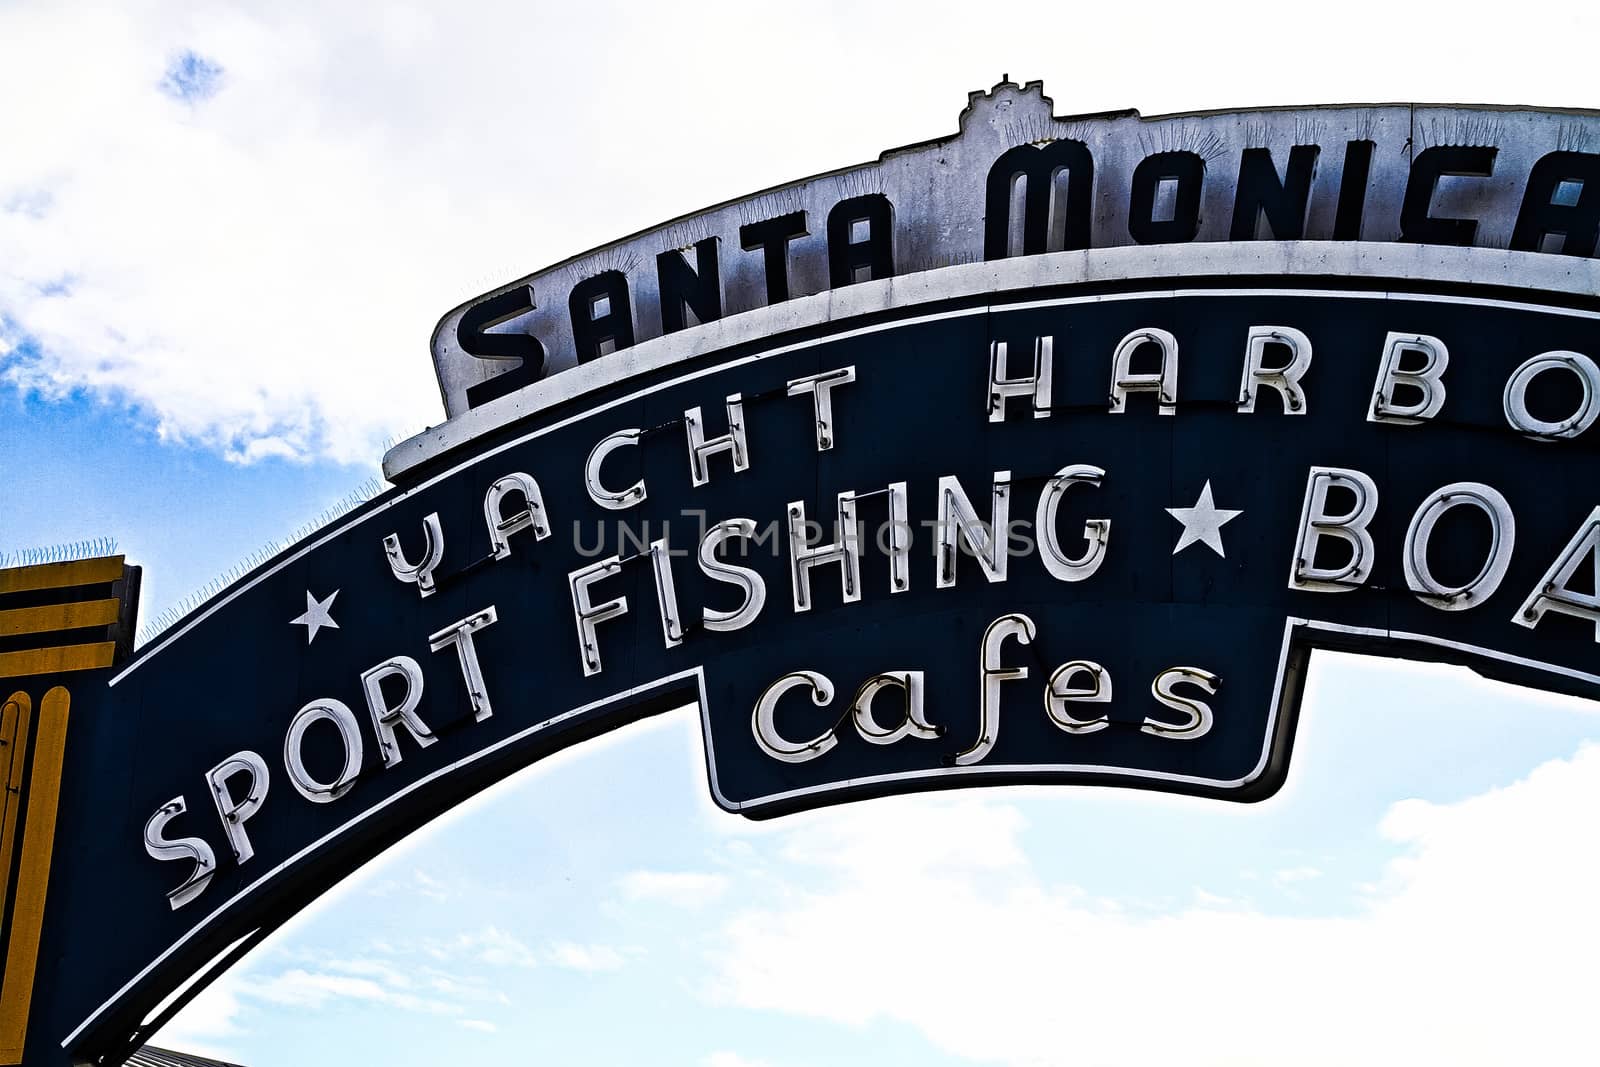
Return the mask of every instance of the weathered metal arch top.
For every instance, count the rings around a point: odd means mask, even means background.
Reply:
[[[1593,255],[1600,200],[1600,170],[1600,112],[1412,103],[1278,108],[1141,117],[1136,111],[1058,117],[1041,84],[1005,82],[969,96],[955,135],[887,151],[876,161],[825,173],[695,212],[545,268],[471,299],[445,315],[433,334],[432,353],[448,415],[456,416],[490,396],[687,326],[874,278],[1062,249],[1275,239],[1401,241]],[[1029,186],[1028,174],[1050,180],[1055,194]]]

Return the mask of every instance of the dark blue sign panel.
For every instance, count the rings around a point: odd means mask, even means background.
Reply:
[[[484,785],[545,754],[646,715],[693,703],[702,715],[711,792],[722,808],[757,817],[886,792],[1013,782],[1113,783],[1240,800],[1269,796],[1285,777],[1306,648],[1331,645],[1450,660],[1543,688],[1592,693],[1600,603],[1594,585],[1600,529],[1591,425],[1600,413],[1600,332],[1594,312],[1453,294],[1239,288],[1065,295],[1037,290],[1025,304],[952,303],[713,354],[630,378],[497,431],[247,577],[78,702],[63,819],[74,845],[58,909],[75,920],[59,937],[58,1037],[89,1048],[130,1032],[158,997],[226,945],[271,926],[387,844]]]

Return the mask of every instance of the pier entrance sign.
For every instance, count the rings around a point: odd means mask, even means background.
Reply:
[[[1286,780],[1307,654],[1319,646],[1456,662],[1524,685],[1593,696],[1600,626],[1600,519],[1594,425],[1600,418],[1600,311],[1594,253],[1600,194],[1588,114],[1382,107],[1143,119],[1131,114],[1058,120],[1037,87],[1004,84],[971,100],[958,136],[694,215],[482,295],[445,315],[433,344],[449,420],[385,457],[393,489],[270,560],[131,656],[82,673],[46,666],[16,680],[23,695],[71,691],[26,1060],[119,1060],[207,977],[383,848],[470,795],[540,757],[656,713],[692,706],[703,728],[708,785],[717,806],[751,818],[910,790],[1011,783],[1116,784],[1246,802],[1268,797]]]

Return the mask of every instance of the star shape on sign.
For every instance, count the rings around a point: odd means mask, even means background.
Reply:
[[[1217,508],[1214,502],[1211,484],[1207,479],[1194,506],[1186,508],[1166,508],[1167,513],[1182,524],[1183,528],[1172,554],[1176,555],[1191,544],[1202,542],[1214,550],[1219,557],[1226,558],[1220,528],[1240,515],[1243,511]]]
[[[340,590],[336,589],[331,595],[320,601],[307,590],[306,595],[307,611],[290,621],[290,625],[303,625],[307,627],[307,642],[309,646],[321,628],[337,629],[340,625],[331,617],[330,610],[333,602]]]

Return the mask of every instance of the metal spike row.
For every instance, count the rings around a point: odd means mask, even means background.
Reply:
[[[290,547],[306,539],[383,492],[385,483],[375,477],[369,477],[333,504],[323,509],[314,519],[295,528],[285,541],[269,540],[242,560],[146,623],[138,632],[138,645],[147,644],[205,603],[250,574]],[[113,550],[115,541],[109,541]]]
[[[0,552],[0,567],[14,567],[71,561],[115,554],[118,542],[114,537],[97,537],[91,539],[41,546],[33,546],[8,552]]]

